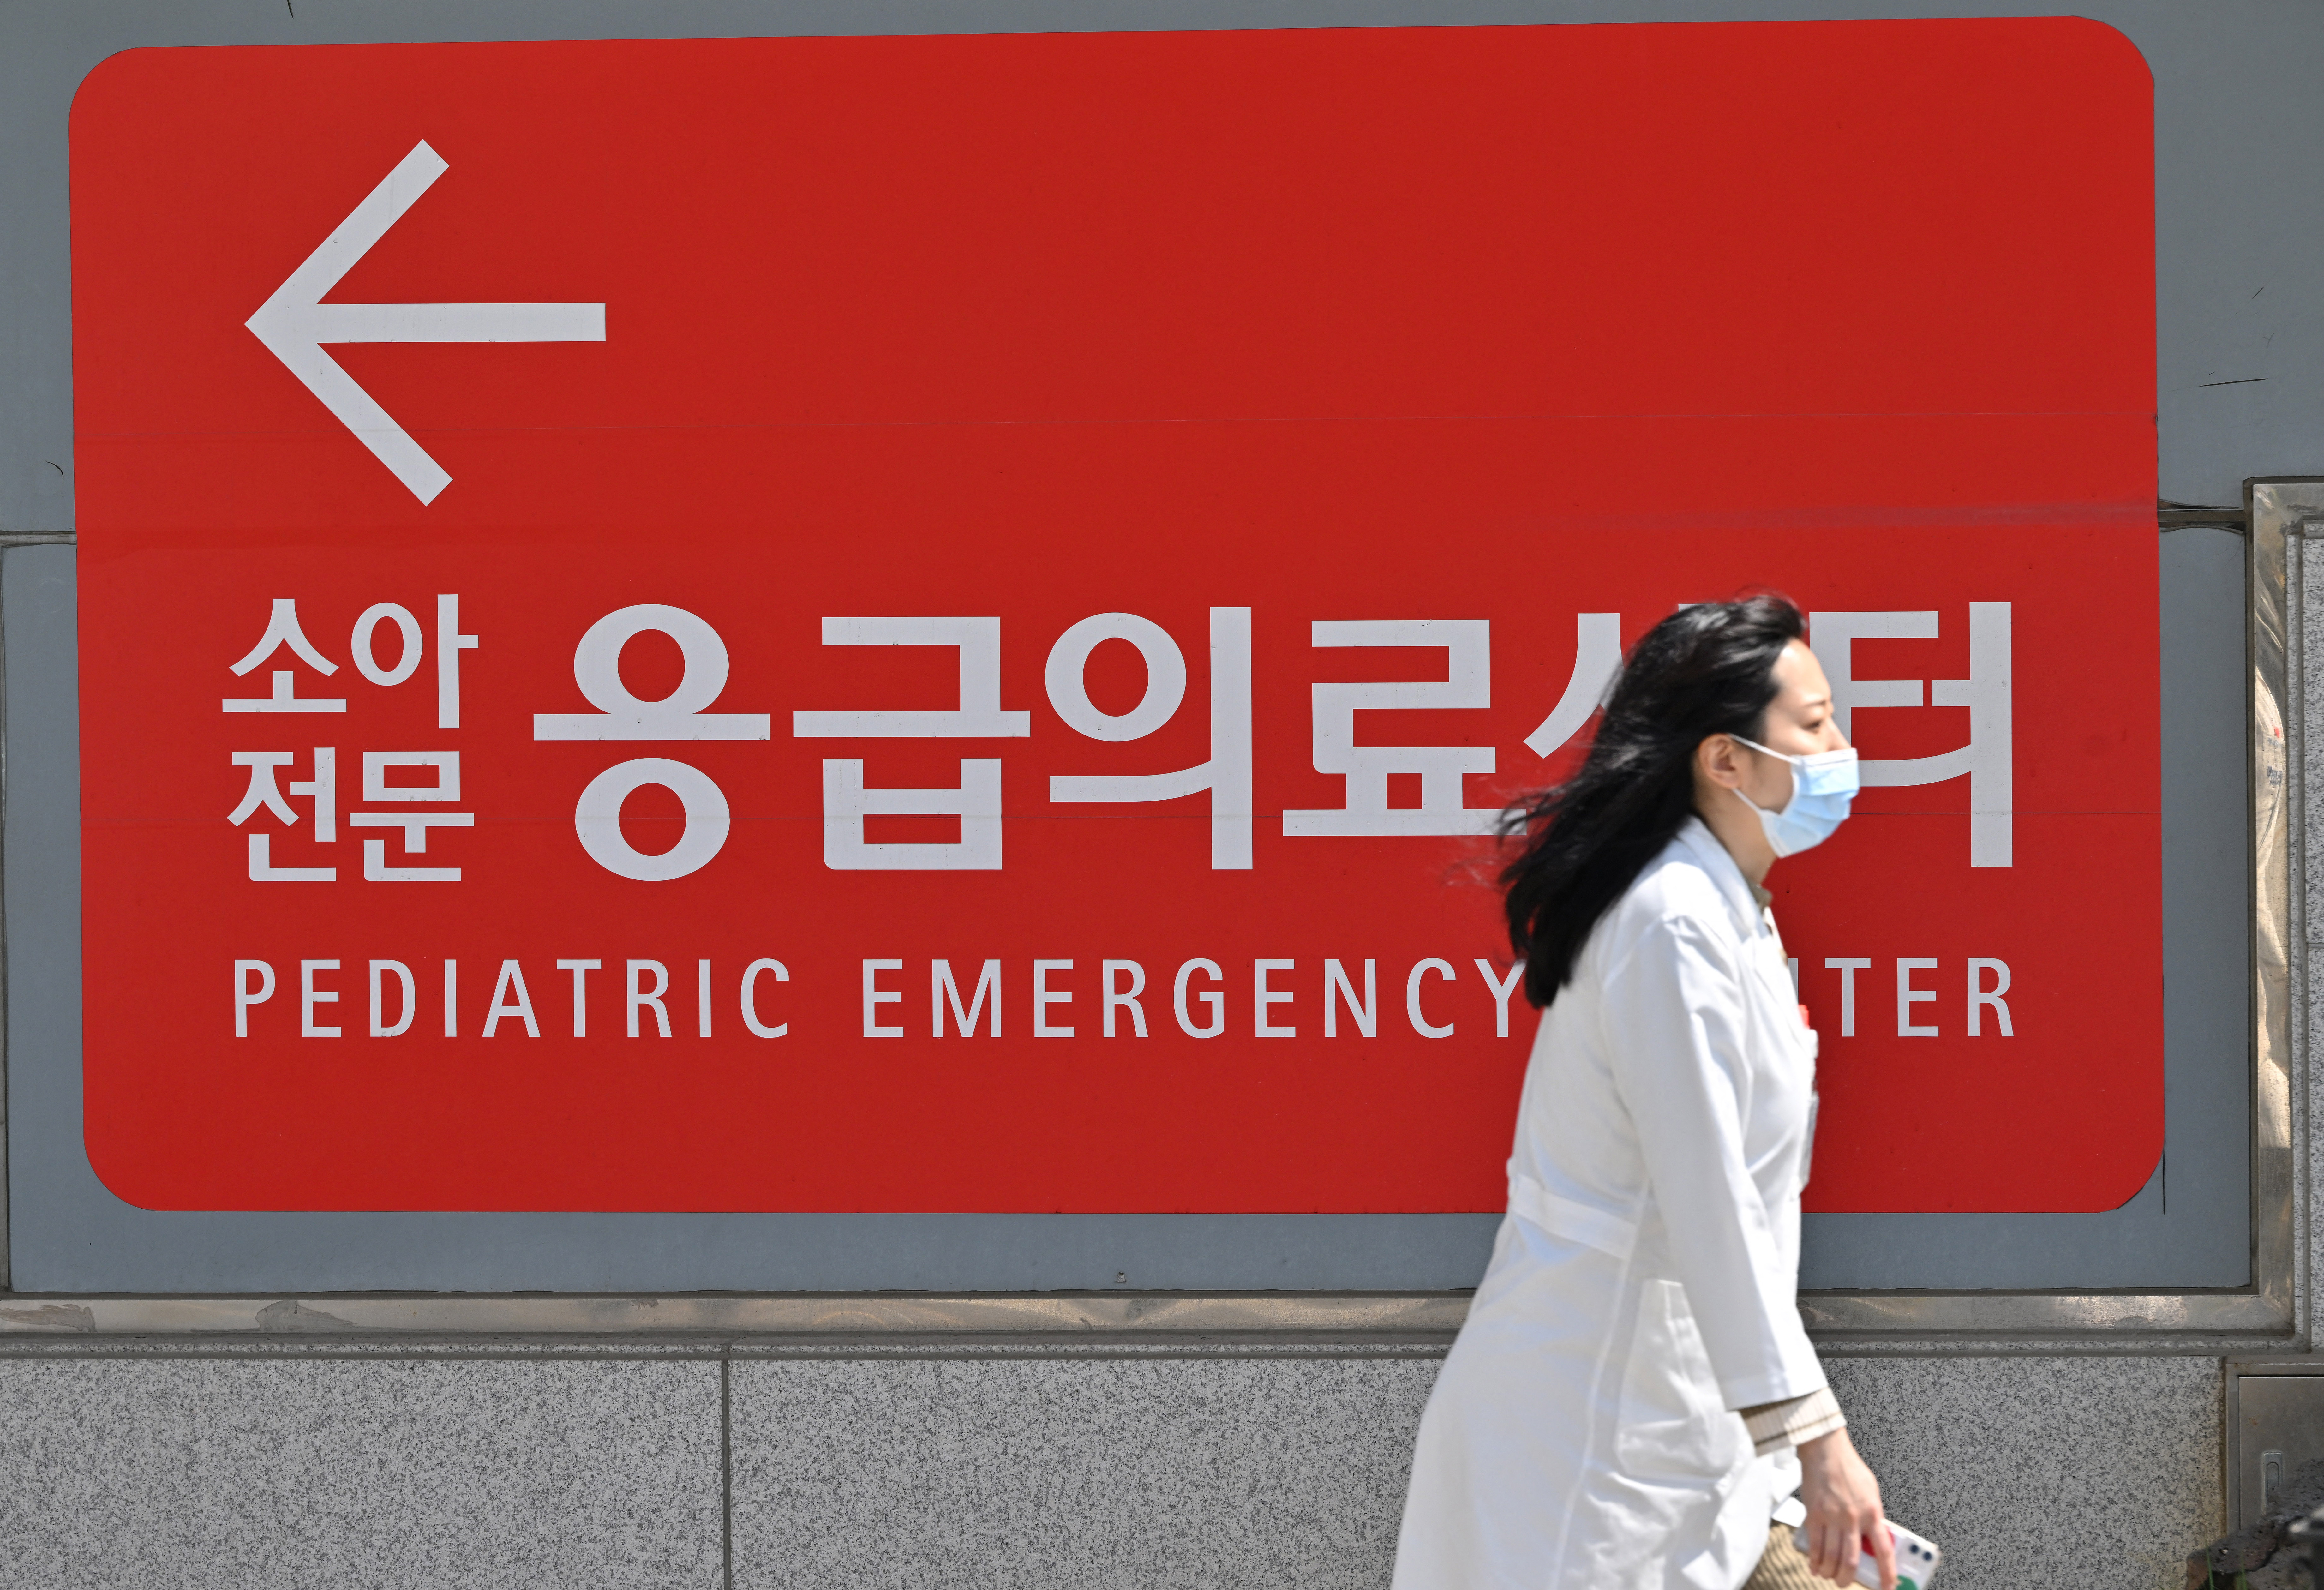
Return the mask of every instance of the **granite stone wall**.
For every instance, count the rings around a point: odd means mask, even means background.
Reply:
[[[759,1358],[727,1357],[0,1357],[0,1590],[110,1590],[262,1584],[273,1590],[570,1585],[822,1590],[1198,1587],[1204,1590],[1374,1590],[1388,1584],[1411,1437],[1436,1364],[1412,1358],[954,1354]],[[2183,1554],[2218,1531],[2219,1377],[2211,1358],[2015,1356],[1834,1359],[1833,1381],[1897,1515],[1947,1548],[1947,1590],[2022,1590],[2030,1584],[2176,1590]]]

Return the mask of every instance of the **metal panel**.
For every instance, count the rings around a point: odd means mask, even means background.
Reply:
[[[2288,624],[2297,624],[2298,605],[2286,602],[2308,515],[2324,520],[2324,482],[2252,482],[2248,563],[2253,885],[2253,1286],[2193,1292],[1810,1294],[1802,1311],[1831,1348],[1862,1350],[1917,1338],[2179,1336],[2183,1341],[2286,1335],[2294,1325],[2292,1038],[2287,955],[2297,902],[2289,886],[2291,835],[2297,830],[2284,775],[2296,751],[2297,718],[2287,724]],[[602,1334],[695,1332],[862,1336],[963,1334],[1093,1337],[1251,1333],[1367,1337],[1382,1333],[1443,1338],[1466,1316],[1465,1294],[1261,1296],[1163,1294],[912,1296],[893,1293],[848,1296],[513,1297],[136,1298],[33,1300],[0,1309],[0,1335],[256,1333],[284,1336],[480,1331]]]
[[[2293,1047],[2299,1029],[2292,1020],[2289,947],[2298,941],[2297,897],[2290,888],[2291,854],[2297,817],[2288,770],[2298,763],[2300,718],[2285,706],[2301,698],[2291,688],[2290,658],[2297,655],[2298,603],[2288,601],[2304,525],[2324,516],[2324,480],[2255,479],[2246,483],[2248,733],[2253,919],[2251,927],[2253,1281],[2247,1288],[2182,1293],[1941,1293],[1812,1294],[1802,1299],[1812,1329],[1839,1333],[2188,1332],[2290,1336],[2298,1330],[2296,1140],[2306,1133],[2292,1107]]]
[[[2245,769],[2248,549],[2240,505],[2231,509],[2182,510],[2165,518],[2161,550],[2162,861],[2165,1123],[2163,1158],[2138,1195],[2118,1207],[2089,1213],[1808,1214],[1803,1220],[1800,1286],[1810,1292],[2053,1290],[2178,1291],[2251,1284],[2248,1086],[2251,883],[2246,875],[2248,782]]]
[[[2273,1116],[2266,1086],[2259,1087],[2253,1175],[2259,1217],[2254,1230],[2255,1287],[2246,1290],[2188,1294],[2090,1292],[2052,1299],[2017,1294],[1850,1294],[1809,1299],[1811,1317],[1825,1328],[1868,1333],[1858,1341],[1905,1345],[1920,1334],[1966,1331],[1983,1333],[2052,1332],[2091,1337],[2147,1332],[2281,1334],[2293,1326],[2292,1231],[2294,1122],[2285,1081],[2291,1029],[2282,1020],[2288,986],[2280,971],[2285,935],[2277,934],[2276,1000],[2255,994],[2254,1004],[2271,1012],[2284,1038],[2272,1049],[2264,1032],[2258,1041],[2254,1071],[2264,1083],[2271,1052],[2278,1071]],[[2264,447],[2267,429],[2222,418],[2209,408],[2192,415],[2188,405],[2264,396],[2270,387],[2223,384],[2222,394],[2194,395],[2188,354],[2210,355],[2218,338],[2193,304],[2198,296],[2186,279],[2199,273],[2187,255],[2204,254],[2195,263],[2210,270],[2210,255],[2243,257],[2247,240],[2227,242],[2228,227],[2194,228],[2183,215],[2176,231],[2165,225],[2163,239],[2166,391],[2164,394],[2166,488],[2200,495],[2190,470],[2217,471],[2237,452]],[[319,19],[286,16],[281,23],[207,7],[176,8],[115,4],[80,13],[81,21],[68,23],[66,8],[48,7],[17,60],[88,65],[110,50],[144,42],[221,42],[245,37],[277,41],[370,36],[373,27],[398,26],[405,36],[436,36],[430,24],[395,20],[414,14],[399,6],[361,16],[343,7],[318,6]],[[2209,18],[2187,23],[2145,6],[2101,6],[2101,14],[2117,14],[2154,59],[2184,69],[2159,73],[2164,145],[2180,150],[2158,174],[2167,194],[2201,187],[2205,201],[2233,208],[2232,184],[2212,182],[2186,131],[2186,104],[2215,54],[2235,54],[2234,30]],[[39,423],[15,429],[5,476],[14,523],[44,525],[69,523],[69,439],[64,436],[61,361],[61,332],[43,326],[32,339],[34,368],[18,399],[27,414],[40,402]],[[488,5],[447,26],[472,36],[556,33],[576,36],[592,30],[616,35],[666,32],[758,32],[769,26],[766,17],[749,7],[682,6],[660,19],[643,19],[617,8],[575,5],[543,7],[529,14]],[[634,1298],[535,1298],[412,1299],[409,1329],[604,1330],[609,1312],[643,1324],[670,1303]],[[61,1299],[54,1305],[29,1299],[4,1313],[48,1318],[51,1306],[69,1316],[87,1312],[88,1324],[66,1329],[159,1330],[195,1328],[178,1309],[218,1309],[218,1329],[246,1331],[262,1299]],[[803,8],[785,14],[804,31],[952,30],[981,23],[944,9],[899,5],[845,13]],[[1506,21],[1606,20],[1701,14],[1695,6],[1602,7],[1546,5],[1474,5],[1431,20]],[[61,184],[61,139],[42,136],[17,145],[43,152],[14,166],[8,183],[26,212],[56,208],[30,200]],[[1802,5],[1739,8],[1745,14],[1941,14],[1954,8],[1915,5],[1831,7]],[[1244,1318],[1247,1299],[1172,1296],[1173,1318],[1191,1323],[1215,1306],[1220,1320]],[[58,263],[62,245],[32,240],[8,273],[13,289]],[[1185,26],[1185,8],[1157,4],[1110,14],[1102,25]],[[1351,5],[1299,16],[1304,23],[1399,21],[1396,6]],[[2284,556],[2278,545],[2275,661],[2282,682]],[[939,1299],[913,1299],[914,1305],[938,1308],[922,1326],[874,1328],[984,1329],[945,1321]],[[61,88],[48,105],[26,99],[24,114],[60,120],[64,95]],[[1090,25],[1086,17],[1043,9],[1038,25]],[[2280,405],[2270,424],[2296,430],[2302,422],[2295,410]],[[1104,1296],[1105,1304],[1126,1308],[1151,1299],[1119,1292]],[[1309,1299],[1317,1307],[1363,1306],[1377,1299]],[[1,1320],[9,1329],[42,1329],[29,1318]],[[2207,254],[2188,243],[2215,236],[2223,240]],[[2274,894],[2288,913],[2297,903],[2280,884]],[[2207,390],[2214,374],[2244,375],[2245,371],[2200,371]],[[65,467],[42,463],[42,448],[63,459]],[[780,1299],[742,1299],[722,1300],[753,1307]],[[785,1328],[703,1324],[680,1328]],[[2270,302],[2284,296],[2283,278],[2277,276]],[[1093,1322],[1074,1328],[1106,1330],[1126,1327]],[[2264,985],[2267,971],[2255,956],[2256,979]],[[2288,338],[2275,348],[2280,360],[2295,339]],[[2282,36],[2275,41],[2290,51],[2300,41]],[[28,495],[15,489],[28,480],[40,489]],[[980,1305],[1010,1302],[1006,1299],[967,1299]],[[2190,1347],[2200,1338],[2186,1334],[2176,1341]],[[1284,1325],[1259,1328],[1330,1328]],[[2207,106],[2207,128],[2218,113]],[[2254,536],[2255,559],[2263,537]],[[337,1305],[317,1303],[327,1314]]]
[[[2231,1362],[2227,1365],[2225,1470],[2227,1512],[2231,1530],[2256,1522],[2282,1494],[2282,1487],[2302,1465],[2324,1460],[2324,1375],[2314,1360]]]

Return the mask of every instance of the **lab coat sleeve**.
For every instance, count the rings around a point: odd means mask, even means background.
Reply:
[[[1650,924],[1619,956],[1606,977],[1603,1019],[1614,1079],[1637,1132],[1651,1194],[1667,1230],[1670,1251],[1726,1404],[1730,1410],[1787,1400],[1821,1389],[1826,1382],[1796,1308],[1796,1271],[1782,1261],[1770,1216],[1744,1159],[1743,1121],[1748,1081],[1745,996],[1733,950],[1695,921],[1678,916]]]

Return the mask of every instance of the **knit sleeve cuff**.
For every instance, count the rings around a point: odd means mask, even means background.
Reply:
[[[1757,1454],[1763,1456],[1801,1445],[1845,1427],[1847,1420],[1828,1387],[1797,1398],[1740,1410]]]

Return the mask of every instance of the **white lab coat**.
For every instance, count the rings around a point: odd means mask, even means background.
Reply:
[[[1715,836],[1692,818],[1592,930],[1568,985],[1542,1017],[1519,1105],[1508,1208],[1486,1275],[1423,1416],[1400,1539],[1394,1590],[1737,1590],[1756,1567],[1775,1504],[1797,1487],[1798,1465],[1791,1452],[1756,1459],[1738,1409],[1812,1393],[1826,1382],[1796,1308],[1800,1194],[1806,1175],[1814,1056],[1772,919]]]

